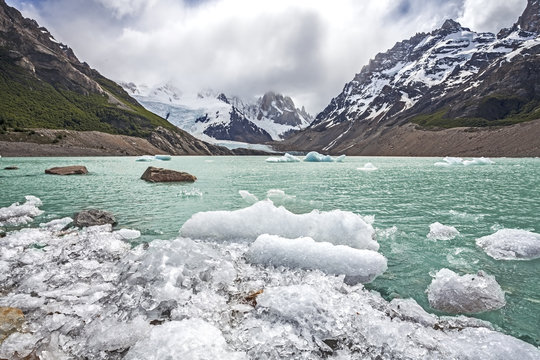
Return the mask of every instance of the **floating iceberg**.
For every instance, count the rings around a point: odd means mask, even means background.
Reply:
[[[371,282],[377,276],[387,270],[387,259],[376,251],[356,249],[341,245],[335,245],[325,242],[316,242],[310,237],[291,239],[284,238],[274,235],[263,234],[259,236],[251,246],[246,256],[248,260],[253,263],[276,267],[281,266],[304,269],[319,270],[326,274],[345,275],[345,281],[350,284]]]
[[[477,313],[499,309],[505,305],[505,298],[504,293],[494,277],[480,271],[476,274],[468,274],[461,276],[448,269],[442,268],[435,276],[427,291],[430,305],[435,309],[455,314],[462,313]]]
[[[428,239],[435,240],[449,240],[453,239],[460,234],[456,228],[452,226],[444,225],[438,222],[436,222],[430,225],[430,231],[427,236]]]
[[[498,260],[528,260],[540,258],[540,234],[535,233],[523,230],[513,229],[502,229],[493,234],[479,238],[476,241],[477,246],[481,247],[488,255]]]
[[[281,157],[270,157],[266,159],[266,162],[273,163],[287,163],[298,162],[302,161],[298,158],[288,153],[287,153]]]
[[[29,195],[25,197],[26,201],[24,204],[14,203],[8,207],[0,208],[0,226],[16,226],[26,224],[32,221],[34,217],[41,215],[44,212],[37,208],[43,204],[40,199],[34,196]]]
[[[495,163],[495,162],[488,158],[482,157],[478,158],[474,158],[471,160],[465,160],[463,161],[463,165],[467,166],[472,165],[491,165]]]
[[[146,162],[153,161],[155,159],[154,156],[146,155],[138,157],[137,157],[135,161],[140,162]]]
[[[462,158],[456,157],[445,157],[444,159],[443,157],[443,162],[437,162],[433,165],[438,166],[451,166],[462,165],[466,166],[475,165],[488,165],[495,164],[495,162],[488,158],[482,157],[478,158],[474,158],[470,160],[463,160]]]
[[[379,245],[373,238],[374,230],[372,226],[364,221],[362,217],[351,212],[336,210],[328,212],[320,212],[316,210],[305,214],[295,214],[282,207],[276,207],[271,200],[263,200],[247,208],[233,211],[219,211],[201,212],[193,215],[181,228],[180,234],[185,237],[196,239],[217,241],[250,242],[255,241],[259,235],[266,234],[276,235],[288,238],[310,237],[316,241],[323,242],[329,242],[335,245],[345,245],[360,249],[378,250]]]
[[[318,152],[313,151],[311,152],[310,152],[304,157],[303,161],[308,162],[343,162],[346,156],[347,155],[341,155],[335,158],[334,158],[329,155],[323,155],[318,153]]]
[[[363,167],[357,168],[357,170],[364,171],[373,171],[379,169],[372,164],[373,163],[367,162]]]
[[[169,155],[156,155],[153,157],[157,160],[167,161],[171,160],[171,156]]]

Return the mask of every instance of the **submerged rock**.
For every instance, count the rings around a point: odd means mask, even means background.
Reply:
[[[197,180],[195,176],[190,174],[186,172],[181,172],[162,168],[158,168],[150,166],[146,170],[141,177],[141,179],[151,182],[193,182]]]
[[[3,168],[5,169],[3,170],[17,170],[20,168],[16,166],[8,166]]]
[[[73,221],[75,226],[82,227],[86,227],[98,225],[104,225],[109,224],[113,225],[117,223],[115,218],[113,214],[109,212],[95,209],[90,209],[88,210],[84,210],[80,212],[75,214]]]
[[[55,167],[48,169],[44,170],[46,174],[59,175],[78,175],[87,174],[88,172],[87,168],[85,166],[75,165],[73,166],[59,167]]]
[[[504,293],[494,277],[487,274],[483,271],[480,271],[476,274],[468,274],[461,276],[448,269],[443,268],[436,274],[434,279],[428,289],[428,299],[431,307],[435,309],[455,314],[462,313],[477,313],[499,309],[506,304]]]

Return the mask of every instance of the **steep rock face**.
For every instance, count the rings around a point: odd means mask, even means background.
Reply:
[[[252,143],[258,143],[285,138],[292,131],[297,131],[308,126],[313,118],[303,109],[298,109],[291,98],[274,92],[268,92],[252,104],[237,97],[211,91],[202,91],[195,95],[185,93],[171,85],[166,85],[152,89],[145,86],[139,86],[132,84],[122,84],[125,90],[129,93],[148,109],[162,116],[172,123],[201,139],[212,142],[219,140],[231,140]]]
[[[380,136],[391,128],[412,122],[428,128],[438,127],[449,128],[458,126],[475,127],[507,125],[540,117],[540,99],[538,90],[540,86],[538,54],[540,50],[540,38],[538,33],[524,30],[536,30],[535,23],[540,17],[540,7],[537,1],[529,1],[526,11],[514,27],[502,31],[496,36],[490,33],[476,33],[452,20],[447,20],[441,28],[427,34],[421,33],[397,44],[387,52],[378,54],[344,88],[343,92],[333,99],[306,130],[285,141],[289,147],[306,150],[316,149],[334,153],[361,153],[363,145],[370,139]]]

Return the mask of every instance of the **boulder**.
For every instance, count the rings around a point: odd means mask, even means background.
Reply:
[[[24,315],[21,309],[17,308],[7,307],[0,307],[0,343],[4,340],[10,335],[15,332],[20,331],[25,319]]]
[[[16,166],[8,166],[3,169],[5,170],[16,170],[20,169]]]
[[[113,225],[117,223],[115,218],[113,214],[109,212],[95,209],[90,209],[88,210],[84,210],[80,212],[75,214],[73,221],[74,225],[80,227],[86,227],[98,225],[102,225],[109,224]]]
[[[151,182],[193,182],[197,180],[195,176],[185,172],[181,172],[167,169],[153,167],[148,167],[141,177],[141,179]]]
[[[46,174],[61,175],[70,175],[87,174],[88,172],[87,168],[85,166],[75,165],[74,166],[56,167],[44,170]]]

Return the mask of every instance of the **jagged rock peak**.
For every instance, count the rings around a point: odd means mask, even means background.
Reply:
[[[540,0],[528,0],[527,6],[522,14],[518,20],[517,24],[521,30],[524,30],[529,32],[533,32],[540,33]]]
[[[442,30],[457,31],[462,29],[462,25],[452,19],[446,19],[441,28]]]

